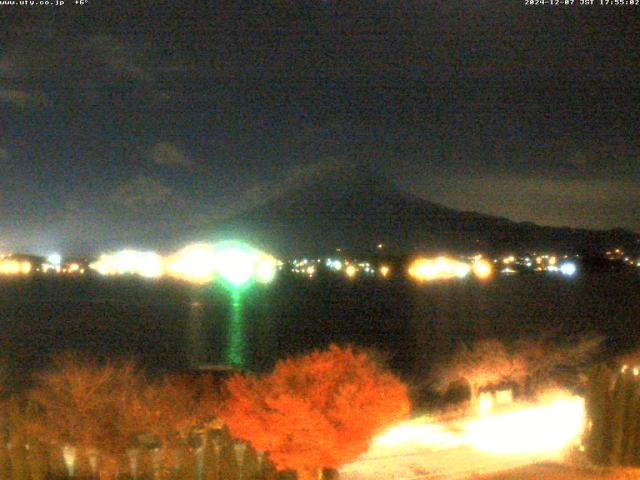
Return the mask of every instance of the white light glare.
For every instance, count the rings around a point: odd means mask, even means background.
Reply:
[[[423,425],[405,423],[392,428],[374,439],[375,446],[382,446],[387,448],[402,447],[408,444],[427,446],[435,450],[440,450],[458,447],[465,443],[464,438],[457,433],[446,429],[444,426],[436,424],[429,424]]]
[[[202,243],[191,244],[169,257],[167,264],[167,269],[170,275],[185,280],[195,283],[206,283],[212,281],[215,274],[216,266],[216,253],[211,245]]]
[[[585,421],[584,398],[560,393],[536,405],[526,404],[522,405],[514,404],[512,408],[502,413],[492,414],[488,412],[487,416],[463,419],[450,423],[418,423],[414,420],[397,425],[374,439],[373,445],[378,453],[382,450],[397,450],[406,452],[411,446],[426,446],[431,450],[441,450],[469,446],[477,450],[493,454],[508,455],[535,454],[559,454],[582,434]]]
[[[220,251],[216,256],[216,260],[217,270],[221,277],[234,286],[239,286],[248,282],[252,277],[257,260],[257,255],[251,252],[242,249],[238,247],[229,247]]]
[[[481,451],[506,454],[555,452],[566,447],[582,433],[585,415],[583,399],[578,397],[560,399],[546,405],[540,405],[479,419],[470,423],[467,429],[467,438],[472,446]]]
[[[49,264],[55,267],[59,267],[61,264],[62,259],[61,255],[57,253],[53,253],[48,256],[46,260],[48,264]]]
[[[563,263],[560,267],[560,272],[564,275],[569,276],[573,276],[576,272],[577,269],[575,264],[571,262],[565,262],[567,263]]]
[[[134,274],[149,278],[155,278],[160,277],[163,273],[163,260],[156,252],[143,252],[132,250],[124,250],[113,254],[106,254],[101,256],[96,263],[90,264],[93,269],[104,275],[111,275]]]

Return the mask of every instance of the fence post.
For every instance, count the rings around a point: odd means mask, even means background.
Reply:
[[[588,419],[586,445],[589,458],[597,465],[605,465],[608,461],[611,442],[609,431],[611,403],[611,391],[612,372],[604,365],[601,364],[594,367],[589,373],[589,377],[588,386],[586,394],[586,407]]]
[[[247,444],[241,441],[235,441],[233,445],[236,459],[236,463],[238,467],[238,480],[242,480],[243,476],[243,469],[245,457],[246,450]]]
[[[11,468],[9,448],[9,444],[5,435],[4,434],[0,440],[0,478],[11,478]]]
[[[75,466],[77,450],[76,446],[64,445],[62,449],[62,454],[67,471],[69,477],[72,478],[75,476]]]
[[[127,450],[127,454],[129,461],[130,473],[133,480],[138,480],[138,475],[139,457],[140,451],[136,448],[132,448]]]

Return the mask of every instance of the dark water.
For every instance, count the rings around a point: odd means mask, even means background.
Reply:
[[[640,344],[640,275],[636,272],[580,275],[574,278],[542,275],[527,275],[497,278],[485,284],[471,280],[419,286],[402,280],[391,281],[324,279],[280,279],[270,286],[256,286],[234,295],[220,287],[197,288],[168,281],[145,281],[133,279],[45,278],[3,279],[0,283],[0,356],[8,359],[15,368],[28,371],[46,366],[51,354],[65,350],[80,350],[99,357],[132,356],[150,369],[167,370],[187,368],[191,365],[232,361],[252,370],[268,370],[278,358],[336,342],[376,348],[387,354],[390,365],[408,379],[425,373],[438,355],[449,352],[459,342],[482,336],[498,337],[505,340],[549,334],[560,339],[583,332],[601,332],[607,336],[607,347],[614,351]]]

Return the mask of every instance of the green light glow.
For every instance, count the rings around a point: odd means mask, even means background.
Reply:
[[[238,246],[229,246],[220,250],[216,257],[217,270],[223,280],[233,287],[240,287],[246,284],[252,279],[256,262],[256,255],[248,249]]]

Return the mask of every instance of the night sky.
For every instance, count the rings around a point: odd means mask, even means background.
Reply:
[[[0,249],[40,253],[132,247],[167,248],[193,240],[188,233],[233,214],[340,165],[364,162],[413,193],[448,206],[542,224],[594,228],[624,227],[640,232],[640,21],[640,7],[562,7],[524,6],[524,0],[401,1],[227,2],[140,2],[90,0],[89,6],[77,7],[69,0],[64,7],[0,6]]]

